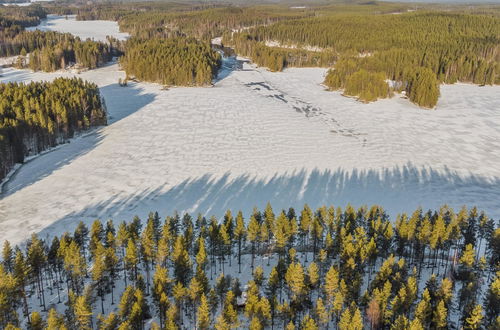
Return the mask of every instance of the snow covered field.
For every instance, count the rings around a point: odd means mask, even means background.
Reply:
[[[238,70],[225,69],[213,88],[173,88],[166,91],[156,84],[134,83],[119,88],[117,79],[125,77],[116,64],[77,75],[99,84],[111,117],[110,124],[25,164],[6,185],[0,200],[0,243],[6,239],[17,244],[34,232],[41,232],[41,237],[64,231],[72,231],[80,219],[89,223],[95,219],[131,220],[134,215],[145,217],[151,209],[164,216],[176,210],[222,216],[226,209],[243,210],[247,216],[255,205],[262,209],[269,200],[275,210],[292,206],[346,205],[381,204],[393,215],[403,211],[412,212],[416,207],[437,208],[445,202],[455,207],[476,205],[495,218],[500,218],[500,87],[480,87],[464,84],[442,86],[437,111],[423,110],[398,97],[369,104],[363,104],[324,89],[321,84],[325,69],[291,69],[281,73],[273,73],[245,64],[226,61],[226,67],[237,66]],[[47,80],[72,73],[33,73],[25,70],[5,69],[1,81]]]
[[[33,30],[37,29],[43,31],[55,31],[74,34],[82,39],[90,38],[96,41],[106,41],[106,36],[112,36],[120,40],[124,40],[128,37],[128,33],[120,33],[117,22],[100,20],[90,21],[77,21],[75,15],[62,16],[52,15],[48,15],[46,19],[42,20],[41,24],[36,27],[27,28],[27,30]]]

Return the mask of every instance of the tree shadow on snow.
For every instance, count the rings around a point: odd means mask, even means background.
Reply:
[[[73,231],[80,219],[88,224],[98,218],[102,220],[113,219],[115,223],[124,220],[130,222],[135,214],[145,220],[149,211],[158,211],[161,216],[172,215],[176,210],[180,213],[189,212],[194,216],[200,213],[206,216],[215,215],[220,219],[229,208],[234,214],[241,209],[247,220],[254,206],[263,211],[267,202],[271,202],[275,213],[293,206],[298,214],[306,202],[313,209],[324,205],[345,207],[349,203],[356,207],[376,204],[382,206],[392,218],[402,212],[410,213],[419,207],[435,210],[446,203],[457,211],[463,205],[469,207],[476,206],[495,218],[500,217],[500,178],[489,178],[472,175],[461,175],[448,169],[438,171],[431,168],[422,168],[408,164],[401,167],[387,168],[380,171],[372,170],[355,170],[350,172],[340,169],[323,171],[315,170],[310,172],[302,170],[289,174],[277,174],[266,180],[246,175],[234,177],[228,173],[218,177],[208,174],[200,177],[187,179],[183,182],[169,189],[161,187],[140,192],[125,198],[114,196],[98,204],[88,206],[80,212],[69,214],[55,222],[41,233],[42,237],[56,231],[64,230]]]

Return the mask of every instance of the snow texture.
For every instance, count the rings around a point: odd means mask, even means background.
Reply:
[[[255,205],[262,210],[269,200],[276,211],[292,206],[301,208],[305,202],[314,208],[323,205],[345,206],[348,202],[355,206],[380,204],[393,216],[400,212],[411,212],[418,207],[435,209],[446,203],[457,209],[463,205],[476,206],[498,219],[500,212],[500,87],[481,87],[465,84],[443,85],[436,110],[423,110],[400,97],[364,104],[325,89],[321,84],[326,72],[323,68],[291,69],[281,73],[272,73],[231,57],[227,60],[213,88],[173,88],[166,90],[157,84],[129,83],[129,87],[120,87],[116,82],[125,75],[116,64],[83,73],[77,76],[97,83],[106,101],[110,117],[109,125],[72,141],[23,165],[5,186],[0,201],[0,243],[7,239],[14,243],[20,243],[35,231],[43,237],[74,230],[80,220],[89,223],[97,218],[130,221],[135,214],[144,219],[151,209],[164,216],[176,210],[220,216],[230,207],[234,212],[241,209],[246,217]],[[73,76],[70,72],[44,73],[6,68],[0,81],[48,80],[61,76]]]
[[[37,29],[43,31],[55,31],[67,33],[71,33],[74,35],[79,37],[83,40],[89,38],[98,41],[106,41],[106,36],[112,36],[120,40],[126,40],[129,34],[120,32],[117,22],[100,20],[90,21],[77,21],[75,15],[62,16],[52,15],[48,15],[46,19],[43,20],[39,26],[27,28],[27,30],[33,30]]]

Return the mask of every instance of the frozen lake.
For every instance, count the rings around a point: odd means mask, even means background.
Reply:
[[[326,71],[322,69],[291,69],[281,73],[272,73],[245,63],[228,63],[221,79],[211,88],[172,88],[168,91],[155,84],[132,83],[127,87],[119,87],[117,81],[125,76],[116,64],[80,74],[81,78],[96,82],[106,100],[110,117],[110,124],[25,164],[8,184],[0,200],[0,244],[5,238],[17,244],[34,232],[41,232],[41,236],[73,230],[80,219],[89,223],[95,219],[131,220],[134,214],[144,218],[151,209],[164,216],[176,210],[222,216],[226,209],[243,210],[246,217],[255,205],[262,209],[269,200],[275,211],[292,206],[301,208],[305,202],[314,208],[323,205],[345,206],[348,202],[355,206],[380,204],[393,216],[399,212],[411,212],[419,206],[435,209],[446,203],[457,209],[463,205],[477,206],[495,218],[500,218],[500,86],[481,87],[465,84],[441,86],[441,96],[436,111],[422,110],[400,97],[363,104],[334,92],[325,91],[321,85]],[[48,80],[71,73],[34,73],[24,70],[6,69],[0,81]],[[95,23],[71,21],[77,25]],[[228,69],[233,64],[242,69]]]
[[[52,15],[48,15],[46,19],[42,20],[41,24],[35,27],[26,28],[29,30],[34,30],[36,29],[44,31],[55,31],[67,33],[71,33],[74,35],[79,37],[84,40],[88,38],[98,41],[106,41],[106,36],[112,36],[120,40],[126,40],[128,36],[128,33],[123,33],[119,31],[119,27],[117,22],[100,20],[88,21],[77,21],[75,15],[62,16]]]

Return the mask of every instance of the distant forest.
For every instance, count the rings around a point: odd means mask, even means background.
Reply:
[[[330,53],[335,60],[335,64],[326,78],[325,85],[332,90],[342,89],[346,95],[356,96],[363,101],[371,101],[390,96],[386,88],[381,87],[387,79],[395,82],[394,92],[405,91],[411,101],[421,106],[431,108],[435,106],[439,95],[438,83],[468,82],[480,85],[500,84],[500,17],[496,15],[475,15],[462,13],[422,12],[404,13],[396,15],[347,14],[280,22],[272,25],[258,27],[238,33],[227,33],[224,40],[227,45],[234,46],[237,52],[250,57],[255,61],[277,71],[288,66],[299,66],[324,65],[322,61],[312,62],[308,61],[298,62],[297,50],[286,50],[287,44],[298,48],[312,46],[321,49],[315,53],[318,58],[323,54]],[[263,44],[267,41],[279,42],[282,48],[267,47]]]
[[[448,206],[425,212],[420,208],[409,214],[404,213],[391,220],[380,206],[355,208],[321,207],[314,211],[307,204],[300,210],[291,209],[276,211],[268,204],[263,211],[255,209],[246,220],[240,210],[234,215],[229,209],[222,218],[173,214],[163,220],[153,211],[143,223],[137,216],[130,223],[94,220],[90,227],[81,221],[73,232],[53,233],[45,239],[34,234],[23,248],[11,246],[8,241],[4,242],[0,269],[0,327],[11,330],[23,328],[34,329],[186,329],[298,329],[311,330],[324,329],[355,330],[370,329],[413,330],[436,329],[499,329],[500,322],[500,226],[483,212],[465,207],[456,212]]]
[[[111,60],[112,55],[119,55],[122,48],[120,41],[111,38],[105,43],[88,40],[84,41],[68,33],[62,33],[50,31],[26,31],[25,27],[38,25],[41,19],[46,17],[47,11],[38,5],[34,5],[26,7],[16,7],[15,11],[8,7],[0,9],[0,56],[12,56],[21,55],[15,65],[19,68],[28,67],[35,71],[39,70],[49,72],[64,68],[71,63],[77,64],[84,68],[93,69]]]
[[[405,92],[411,101],[423,107],[433,108],[439,98],[439,83],[467,82],[482,85],[500,84],[500,10],[496,6],[471,8],[463,6],[448,7],[430,6],[416,11],[414,6],[405,4],[372,2],[359,5],[336,4],[324,6],[314,5],[301,8],[295,8],[282,5],[257,5],[245,7],[224,7],[213,5],[166,4],[156,3],[104,4],[96,7],[84,6],[70,10],[78,15],[78,19],[117,19],[121,29],[138,38],[147,39],[154,38],[191,37],[207,41],[213,37],[224,36],[223,44],[234,48],[238,54],[249,57],[257,64],[268,68],[272,71],[280,71],[287,67],[321,66],[331,68],[324,84],[331,90],[342,90],[344,94],[355,97],[362,101],[371,101],[392,96],[394,92]]]
[[[70,79],[58,78],[51,82],[32,82],[28,84],[9,83],[0,85],[0,180],[4,178],[15,163],[22,163],[26,156],[36,154],[65,141],[74,136],[75,132],[81,132],[93,126],[104,125],[107,121],[104,101],[101,97],[97,85],[75,78]]]

